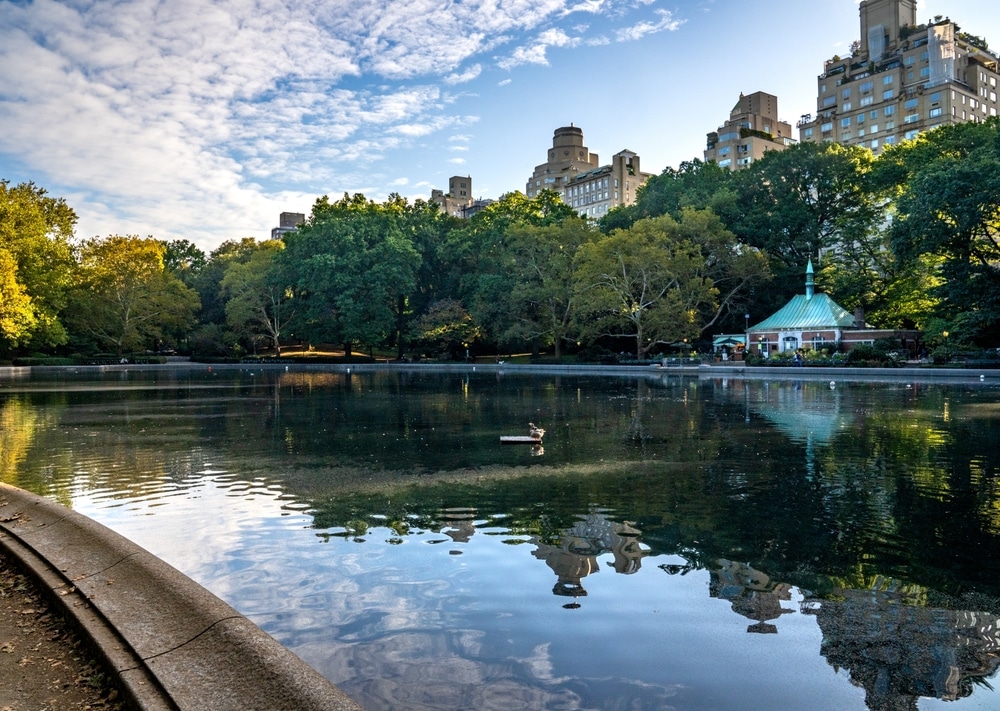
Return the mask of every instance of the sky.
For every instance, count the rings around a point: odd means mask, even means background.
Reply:
[[[393,192],[413,200],[447,188],[450,175],[472,176],[473,195],[490,199],[524,187],[535,166],[545,161],[555,128],[573,124],[583,129],[586,145],[605,163],[624,148],[639,154],[643,171],[657,173],[703,155],[706,135],[726,121],[741,92],[764,91],[778,96],[780,117],[791,124],[816,109],[816,78],[827,58],[844,53],[861,32],[856,0],[0,0],[0,177],[14,184],[31,181],[66,201],[78,212],[77,238],[131,234],[167,240],[186,239],[208,252],[227,239],[268,237],[282,211],[309,213],[317,197],[359,193],[380,202]],[[920,0],[917,19],[923,22],[940,13],[1000,49],[1000,3],[995,0]]]

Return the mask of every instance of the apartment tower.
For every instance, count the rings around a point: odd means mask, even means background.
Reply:
[[[721,167],[736,170],[744,168],[762,157],[768,150],[783,150],[793,143],[791,125],[778,118],[778,98],[762,91],[748,95],[741,94],[737,103],[731,111],[729,120],[717,130],[707,134],[707,142],[704,156],[705,162],[714,161]]]
[[[801,142],[825,141],[867,147],[877,153],[886,146],[916,137],[919,133],[942,125],[984,120],[998,114],[998,56],[990,51],[985,40],[962,30],[950,19],[938,16],[922,24],[917,21],[916,0],[863,0],[860,4],[861,39],[853,44],[849,58],[835,56],[825,63],[824,73],[818,76],[817,114],[803,116],[798,125]]]
[[[585,145],[582,129],[572,125],[559,128],[554,132],[552,147],[548,152],[548,161],[537,166],[526,184],[526,196],[535,197],[543,188],[557,191],[565,203],[575,208],[581,216],[598,219],[615,206],[633,204],[637,190],[651,175],[641,172],[639,155],[627,149],[613,155],[611,164],[600,166],[598,155],[590,152]]]

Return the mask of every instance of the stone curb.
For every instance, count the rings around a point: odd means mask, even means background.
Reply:
[[[35,494],[0,483],[0,543],[49,594],[68,619],[72,620],[112,672],[128,704],[141,711],[255,711],[360,711],[360,706],[262,630],[209,591],[137,545],[91,519]]]

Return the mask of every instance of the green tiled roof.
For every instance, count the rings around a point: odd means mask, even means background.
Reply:
[[[826,294],[818,293],[809,298],[804,295],[796,295],[781,309],[765,320],[751,327],[749,331],[808,330],[814,330],[830,328],[853,328],[855,324],[854,317]]]

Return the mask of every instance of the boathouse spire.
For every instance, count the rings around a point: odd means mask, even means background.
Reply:
[[[806,291],[805,295],[807,300],[811,300],[814,294],[814,270],[812,262],[810,257],[806,271]]]

